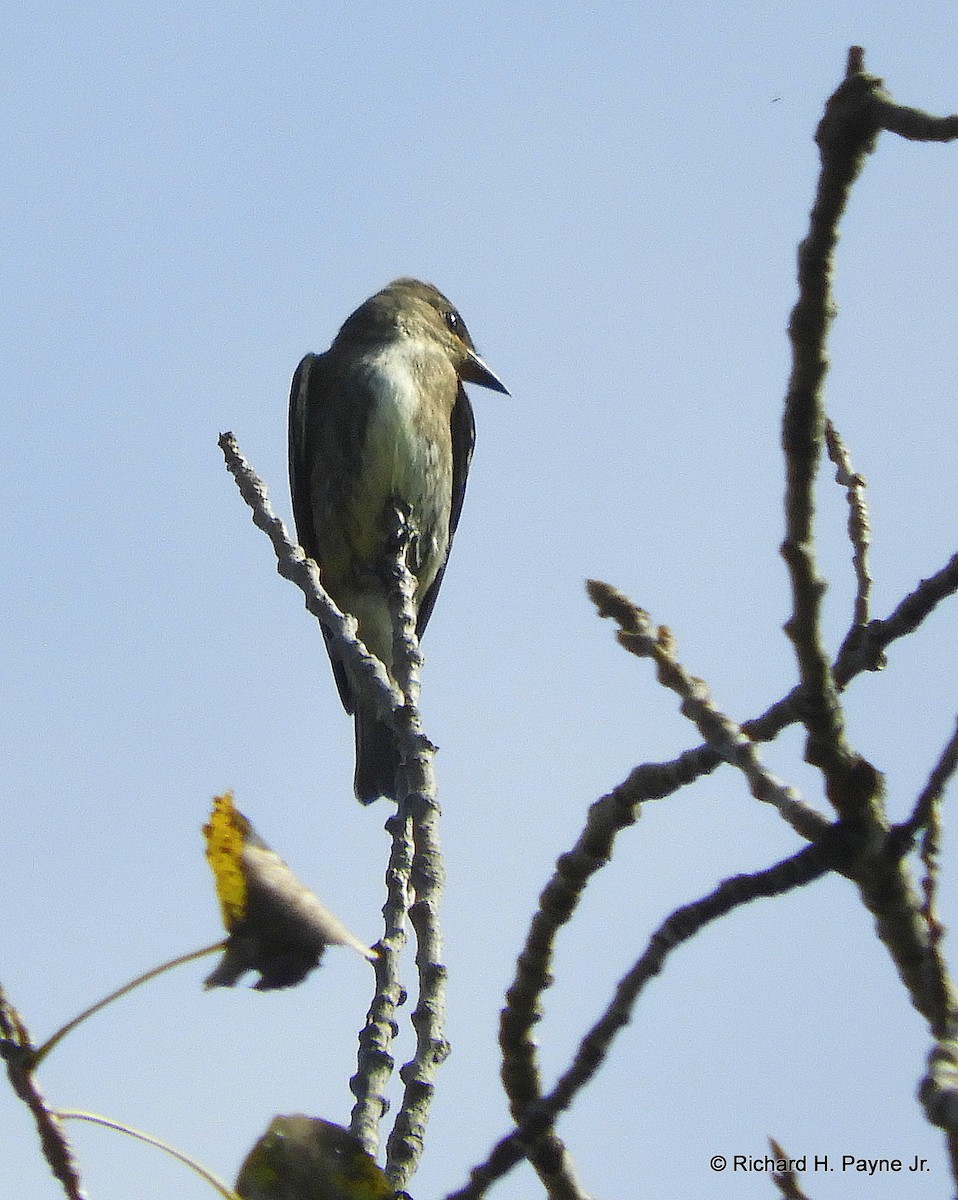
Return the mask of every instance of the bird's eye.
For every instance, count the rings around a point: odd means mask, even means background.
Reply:
[[[472,346],[470,335],[465,323],[459,313],[454,309],[449,309],[442,312],[443,318],[449,330],[456,335],[456,337],[470,347]]]

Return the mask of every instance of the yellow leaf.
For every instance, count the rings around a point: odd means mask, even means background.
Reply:
[[[206,843],[206,855],[212,871],[226,929],[229,933],[246,912],[247,886],[241,863],[244,841],[249,829],[248,822],[234,807],[232,792],[214,797],[213,808],[209,823],[203,827]]]

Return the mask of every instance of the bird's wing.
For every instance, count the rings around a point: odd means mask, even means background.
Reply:
[[[316,526],[312,471],[315,460],[314,440],[324,422],[325,410],[331,402],[332,378],[327,355],[307,354],[298,365],[292,380],[289,408],[288,441],[288,470],[293,512],[299,544],[305,552],[322,569],[325,557],[321,536]],[[348,712],[352,713],[354,705],[352,690],[342,663],[332,651],[326,629],[321,627],[342,703]]]
[[[290,394],[288,432],[288,465],[290,490],[297,535],[300,545],[317,563],[320,559],[310,496],[310,474],[307,462],[309,449],[310,405],[322,403],[323,386],[322,355],[307,354],[300,362],[293,377]]]
[[[417,619],[417,636],[421,637],[431,614],[441,584],[452,543],[462,509],[468,473],[475,442],[475,424],[472,406],[460,383],[451,418],[452,463],[453,471],[449,531],[445,560],[420,604]]]

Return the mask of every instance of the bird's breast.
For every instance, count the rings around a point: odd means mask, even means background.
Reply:
[[[444,356],[437,357],[411,339],[404,339],[368,357],[363,367],[363,385],[370,404],[362,451],[361,488],[371,527],[379,524],[378,516],[387,500],[394,496],[408,505],[419,534],[421,553],[426,560],[436,560],[432,576],[444,557],[448,541],[452,483],[452,453],[450,416],[459,383],[453,367]]]
[[[449,419],[457,385],[454,368],[446,360],[432,366],[421,356],[411,352],[400,345],[381,352],[366,362],[364,384],[371,403],[363,451],[365,476],[374,484],[414,505],[421,493],[435,490],[450,472],[452,453]]]

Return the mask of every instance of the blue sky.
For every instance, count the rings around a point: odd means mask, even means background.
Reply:
[[[479,436],[461,527],[426,643],[423,713],[437,756],[449,880],[445,910],[452,1056],[442,1073],[416,1200],[451,1190],[509,1124],[497,1077],[496,1020],[531,910],[557,856],[574,842],[589,804],[643,760],[667,759],[698,740],[645,665],[621,652],[583,593],[589,575],[614,583],[674,631],[681,659],[737,720],[756,714],[791,686],[778,434],[795,263],[816,178],[815,124],[855,42],[898,100],[942,113],[956,110],[954,6],[815,4],[485,4],[481,12],[445,5],[54,5],[8,12],[4,42],[2,349],[8,382],[0,460],[4,698],[0,898],[7,909],[0,978],[38,1038],[139,970],[216,938],[218,917],[198,834],[212,794],[228,787],[262,833],[363,939],[378,937],[386,806],[363,810],[350,798],[352,740],[316,630],[225,474],[215,438],[231,428],[286,517],[285,416],[289,377],[305,350],[323,350],[356,304],[400,273],[430,279],[452,298],[512,397],[473,390]],[[849,884],[829,878],[806,892],[748,908],[684,947],[642,998],[607,1067],[559,1127],[595,1194],[752,1197],[769,1192],[764,1177],[709,1173],[711,1154],[763,1154],[770,1133],[795,1154],[927,1157],[931,1171],[908,1179],[910,1197],[948,1194],[944,1150],[913,1099],[929,1041]],[[839,250],[828,408],[870,484],[876,617],[955,552],[956,149],[883,139],[853,197]],[[369,968],[332,950],[322,971],[289,995],[201,992],[202,962],[168,977],[88,1022],[44,1066],[40,1081],[54,1104],[97,1110],[171,1141],[229,1180],[274,1113],[304,1111],[345,1123]],[[733,874],[765,867],[796,848],[795,836],[725,768],[685,794],[646,808],[563,938],[540,1032],[545,1070],[557,1072],[663,917]],[[846,696],[850,739],[887,774],[891,815],[904,815],[953,727],[956,611],[951,603]],[[208,1195],[180,1166],[113,1134],[81,1126],[74,1137],[91,1196]],[[820,505],[829,639],[836,648],[852,611],[845,499],[824,471]],[[23,1107],[0,1092],[0,1196],[55,1198]],[[825,807],[794,733],[762,753],[773,770]],[[898,1177],[857,1181],[834,1172],[808,1179],[815,1198],[902,1195]],[[537,1195],[525,1169],[494,1194]],[[941,895],[946,922],[958,909],[952,872]]]

